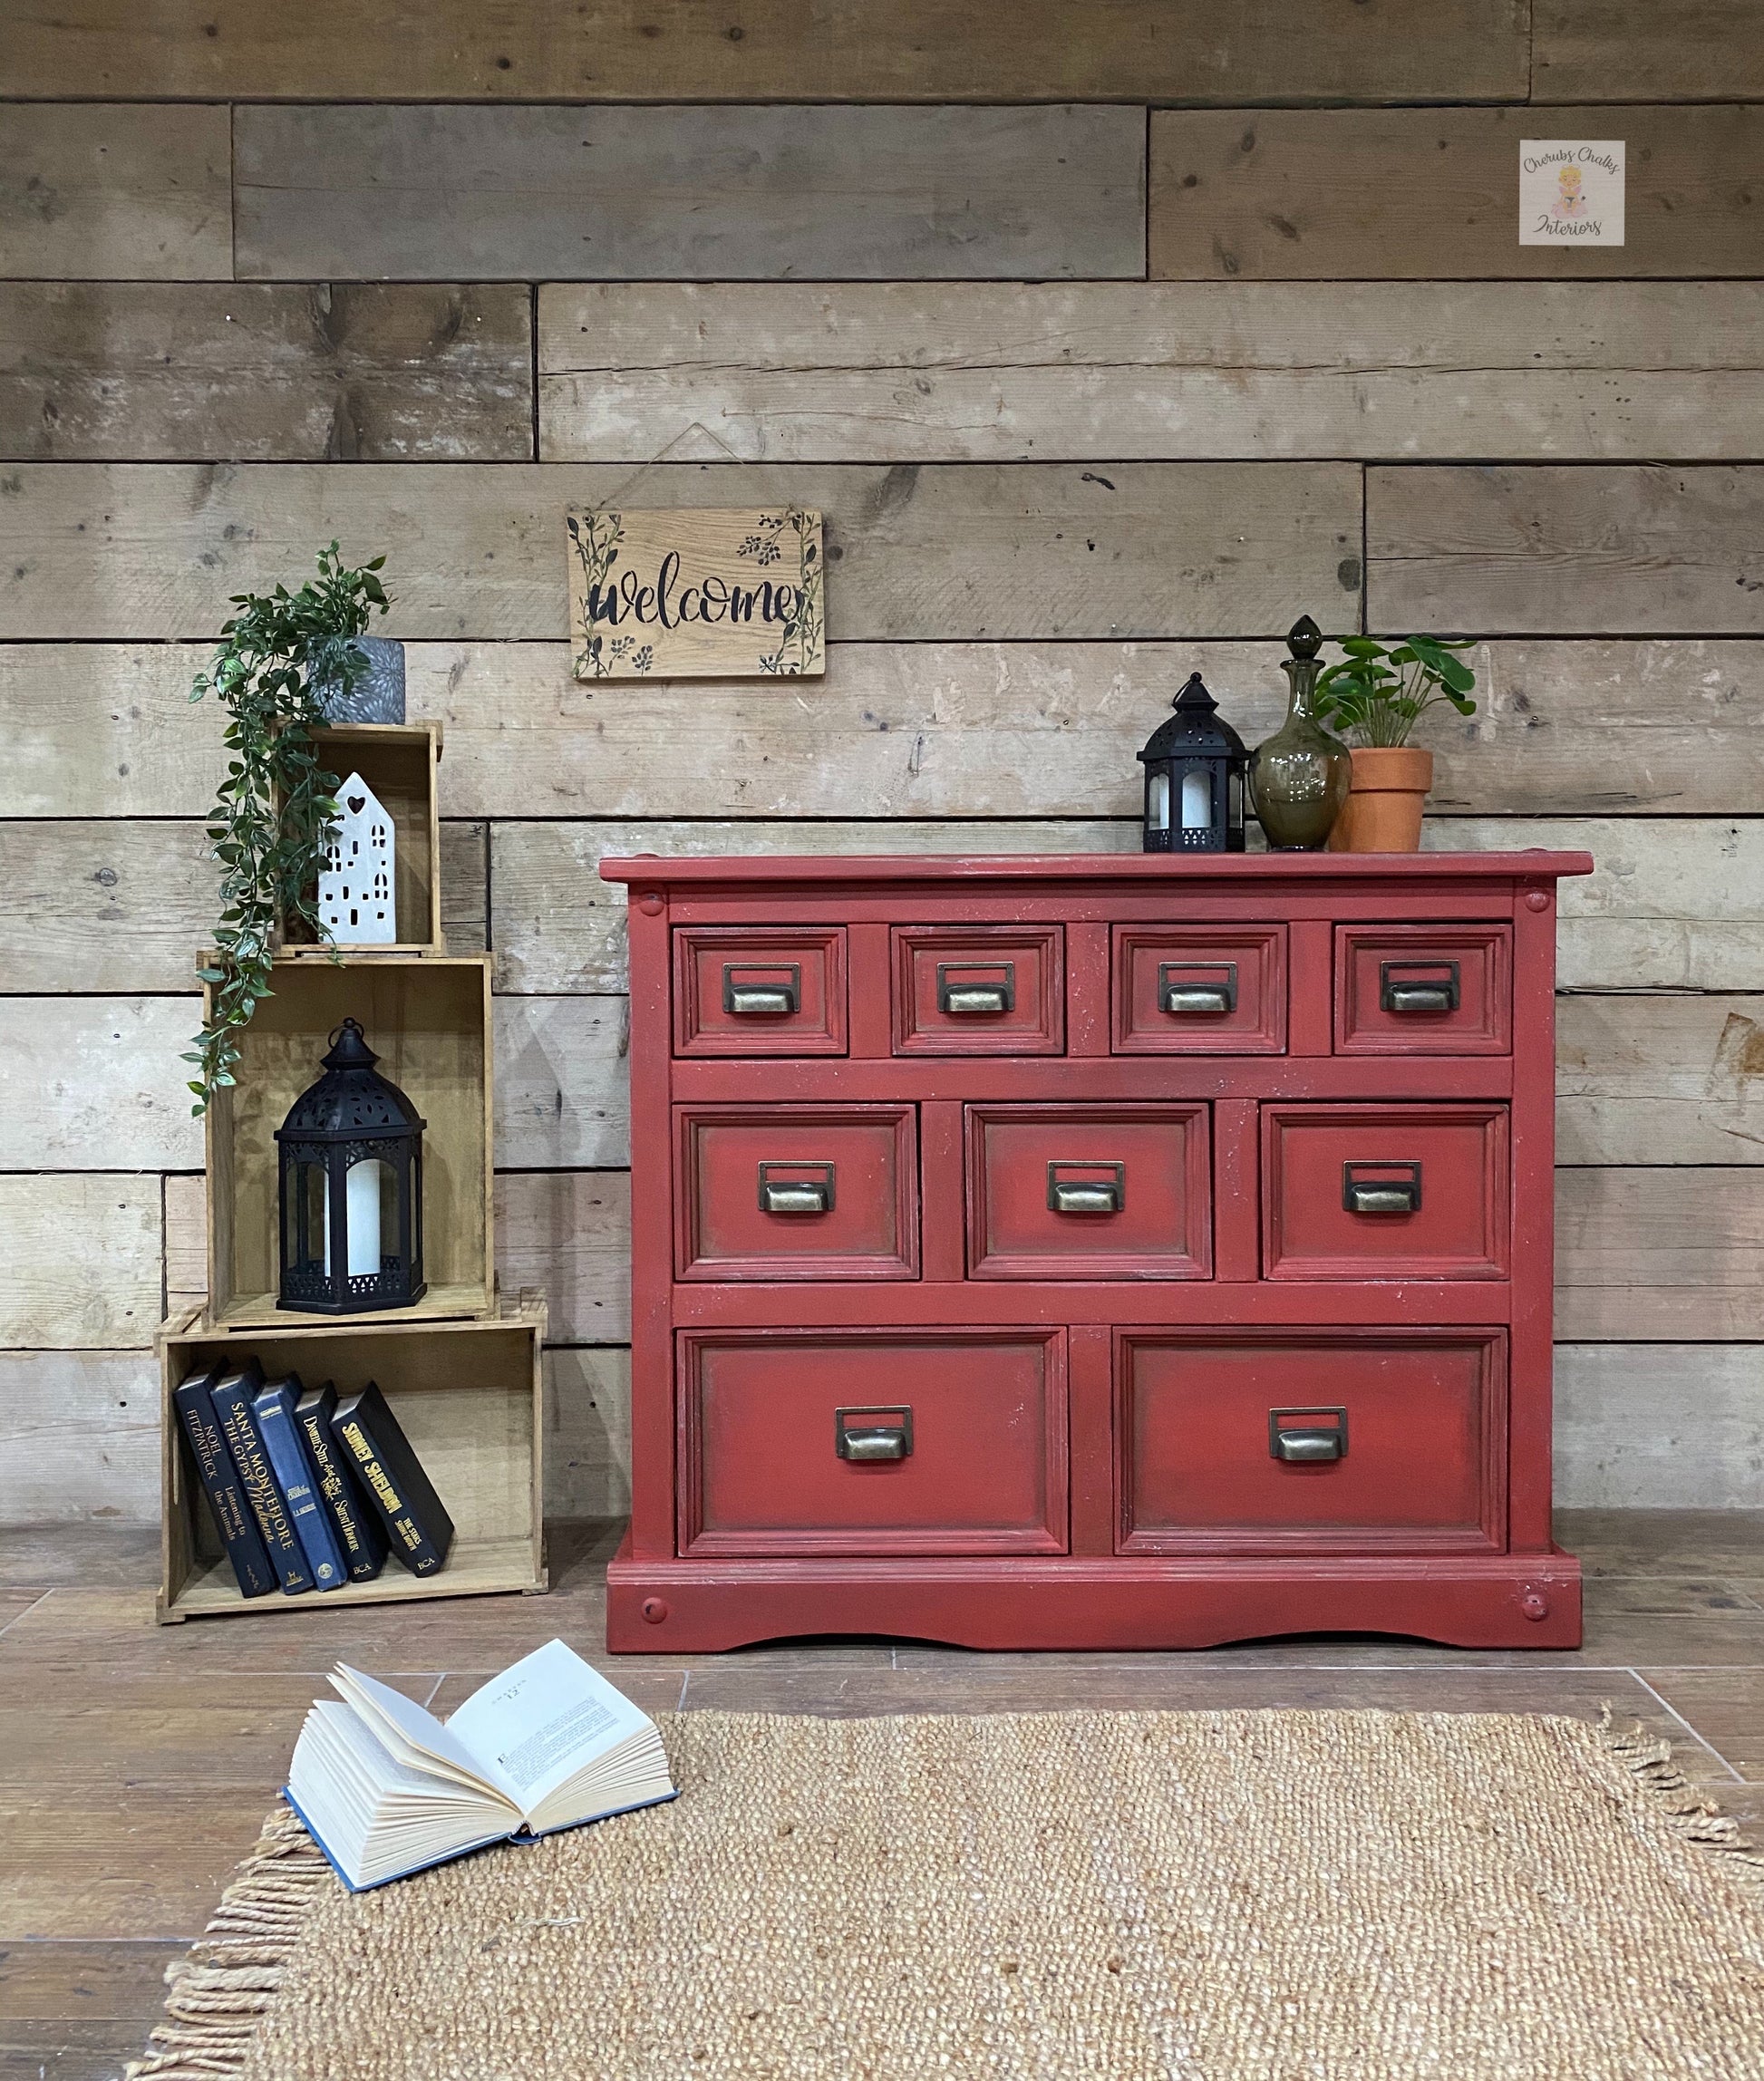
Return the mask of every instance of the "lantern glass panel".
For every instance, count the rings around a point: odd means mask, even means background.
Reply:
[[[284,1169],[284,1187],[287,1201],[283,1230],[286,1269],[296,1270],[317,1260],[324,1250],[328,1264],[328,1253],[323,1241],[328,1236],[328,1167],[322,1160],[302,1160]]]
[[[396,1176],[391,1166],[380,1158],[356,1160],[347,1169],[344,1181],[345,1270],[347,1276],[377,1275],[383,1269],[383,1238],[389,1234],[396,1250],[398,1222]],[[325,1276],[334,1275],[333,1243],[327,1219],[324,1258]]]
[[[1181,789],[1181,825],[1184,829],[1206,829],[1210,828],[1213,818],[1211,774],[1204,768],[1190,767],[1184,772]]]
[[[1154,770],[1149,773],[1148,789],[1147,827],[1153,830],[1168,830],[1169,823],[1169,779],[1167,771]]]

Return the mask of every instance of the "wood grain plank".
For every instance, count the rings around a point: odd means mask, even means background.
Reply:
[[[1764,111],[1746,106],[1631,107],[1479,109],[1158,111],[1151,116],[1149,217],[1149,274],[1155,278],[1201,281],[1499,278],[1715,277],[1764,273],[1764,219],[1749,174],[1764,148]],[[1537,136],[1624,139],[1626,146],[1625,242],[1620,247],[1526,247],[1517,243],[1520,141]],[[1623,68],[1626,92],[1654,91],[1651,80]]]
[[[48,1350],[143,1349],[150,1346],[161,1315],[161,1206],[158,1177],[124,1174],[0,1174],[0,1255],[9,1269],[0,1291],[0,1348]]]
[[[623,1517],[630,1508],[630,1353],[626,1349],[552,1349],[545,1354],[547,1515],[560,1517]]]
[[[1509,0],[1388,0],[1342,10],[1292,9],[1278,0],[1220,0],[1203,9],[1131,0],[1075,10],[1063,0],[1022,0],[1005,11],[975,0],[897,0],[879,34],[875,10],[858,0],[819,0],[806,44],[803,10],[790,0],[748,0],[738,20],[689,0],[581,15],[570,0],[489,7],[450,0],[380,22],[340,0],[315,0],[296,15],[268,16],[251,0],[213,0],[199,18],[174,9],[145,13],[116,0],[15,0],[0,70],[0,95],[150,94],[219,99],[570,101],[1144,101],[1523,99],[1527,90],[1527,10]]]
[[[0,127],[0,276],[22,278],[227,280],[232,272],[229,113],[225,108],[107,104],[10,106]],[[71,91],[91,92],[90,75]],[[7,50],[17,24],[9,15]],[[0,52],[0,73],[10,68]]]
[[[1639,1507],[1740,1510],[1764,1508],[1764,1349],[1754,1343],[1562,1343],[1556,1346],[1556,1495],[1562,1507],[1630,1511]],[[1684,1650],[1666,1648],[1669,1661]]]
[[[199,1167],[203,1159],[200,1124],[191,1118],[187,1067],[179,1060],[200,1022],[199,1002],[193,997],[79,998],[0,996],[0,1058],[6,1065],[5,1108],[0,1108],[0,1169],[169,1169]]]
[[[1567,1165],[1754,1165],[1764,1163],[1764,999],[1755,995],[1569,995],[1557,1007],[1557,1159]]]
[[[1560,1168],[1556,1174],[1556,1335],[1566,1342],[1755,1342],[1764,1338],[1764,1193],[1756,1172],[1748,1168],[1660,1167]]]
[[[1547,847],[1565,844],[1594,854],[1594,872],[1560,884],[1557,984],[1560,990],[1751,992],[1764,968],[1764,825],[1755,821],[1656,818],[1430,818],[1421,834],[1424,850],[1490,849],[1519,844]]]
[[[181,1956],[181,1951],[150,1942],[53,1941],[13,1948],[0,1958],[0,2022],[28,2020],[157,2019],[165,1999],[164,1969]]]
[[[520,286],[88,283],[61,286],[0,285],[0,457],[34,460],[525,460],[533,455],[530,297]]]
[[[616,1166],[629,1162],[629,1104],[625,1064],[629,1043],[628,1001],[622,997],[505,996],[495,999],[496,1160],[500,1168],[523,1169]]]
[[[163,1179],[163,1263],[166,1317],[170,1319],[187,1310],[206,1305],[208,1297],[207,1224],[207,1187],[204,1175],[170,1175]]]
[[[1105,471],[1047,465],[916,467],[660,465],[645,467],[390,463],[355,471],[315,465],[17,464],[0,469],[0,624],[14,641],[208,638],[228,615],[229,595],[305,574],[315,543],[340,536],[351,555],[386,552],[394,603],[384,634],[420,638],[567,636],[563,508],[619,496],[634,506],[803,504],[826,515],[829,630],[842,640],[1276,635],[1289,626],[1297,600],[1332,624],[1356,618],[1360,587],[1361,471],[1352,464],[1119,464]]]
[[[0,910],[0,981],[12,992],[182,992],[193,986],[198,949],[206,943],[217,915],[217,870],[208,856],[204,827],[199,823],[83,821],[0,822],[0,886],[8,888],[9,901]]]
[[[1144,272],[1144,130],[1140,112],[1128,107],[813,107],[241,106],[234,114],[237,271],[243,279],[440,279],[1133,276]]]
[[[413,644],[407,651],[410,714],[445,722],[441,799],[451,817],[671,816],[1102,817],[1137,813],[1139,747],[1187,672],[1197,667],[1250,743],[1275,729],[1285,708],[1280,644],[835,644],[825,680],[811,692],[736,682],[599,689],[573,682],[565,644]],[[1478,645],[1478,714],[1466,722],[1430,714],[1421,732],[1436,751],[1434,812],[1723,815],[1749,812],[1764,793],[1764,646],[1745,641],[1537,640]],[[205,813],[224,765],[217,710],[188,702],[189,681],[211,654],[206,644],[0,644],[0,720],[12,752],[0,765],[0,818],[198,817]],[[482,826],[442,822],[446,931],[456,952],[484,944]]]
[[[158,1369],[151,1353],[137,1350],[37,1350],[0,1352],[0,1522],[25,1524],[89,1521],[158,1523],[160,1494]]]
[[[544,1292],[548,1306],[548,1334],[561,1343],[620,1345],[628,1341],[630,1331],[629,1267],[629,1173],[622,1170],[501,1173],[496,1179],[496,1231],[498,1268],[503,1291],[511,1294],[529,1286]]]
[[[1744,429],[1764,418],[1764,285],[1380,282],[1362,286],[1212,281],[1167,284],[605,285],[540,289],[540,454],[548,460],[597,460],[686,450],[705,440],[743,461],[936,462],[1092,459],[1719,459],[1744,449]],[[1748,271],[1764,274],[1764,210]]]
[[[1758,19],[1750,0],[1693,0],[1660,7],[1643,0],[1534,0],[1534,95],[1539,102],[1626,100],[1641,90],[1660,100],[1710,101],[1764,100],[1764,46],[1757,35]]]
[[[1367,471],[1368,613],[1374,625],[1519,634],[1757,634],[1764,631],[1764,467],[1604,467],[1372,468]],[[1759,447],[1754,430],[1745,427],[1736,437],[1749,450]]]

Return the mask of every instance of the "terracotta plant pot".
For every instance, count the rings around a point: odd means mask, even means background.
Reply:
[[[1433,754],[1428,750],[1406,746],[1353,749],[1350,795],[1327,839],[1330,851],[1362,853],[1412,852],[1419,848],[1424,801],[1433,779]]]

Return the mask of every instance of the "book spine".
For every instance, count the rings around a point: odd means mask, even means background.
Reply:
[[[377,1515],[371,1515],[359,1497],[336,1455],[322,1413],[315,1408],[296,1411],[316,1476],[319,1495],[329,1513],[350,1580],[363,1582],[374,1580],[382,1571],[388,1553],[386,1533]]]
[[[291,1595],[312,1590],[316,1586],[296,1536],[253,1419],[249,1397],[242,1390],[215,1389],[213,1399],[216,1418],[238,1471],[240,1481],[284,1592]]]
[[[333,1430],[351,1466],[357,1470],[363,1491],[373,1499],[389,1530],[392,1550],[412,1573],[422,1577],[438,1572],[444,1558],[396,1487],[358,1416],[352,1415],[338,1421]]]
[[[262,1395],[254,1406],[259,1433],[296,1537],[315,1581],[321,1592],[343,1588],[349,1578],[331,1522],[321,1505],[313,1471],[308,1462],[293,1416],[290,1397]]]
[[[205,1385],[198,1384],[175,1391],[174,1406],[192,1450],[199,1476],[242,1595],[250,1599],[273,1592],[278,1585],[257,1524],[215,1417]]]

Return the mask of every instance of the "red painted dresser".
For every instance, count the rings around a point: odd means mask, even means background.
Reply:
[[[632,1530],[609,1572],[608,1645],[620,1651],[697,1652],[790,1633],[894,1633],[996,1648],[1172,1648],[1306,1630],[1381,1630],[1478,1646],[1575,1646],[1580,1636],[1579,1569],[1550,1534],[1555,881],[1591,870],[1585,854],[1517,854],[606,860],[601,874],[630,885],[634,1341]]]

